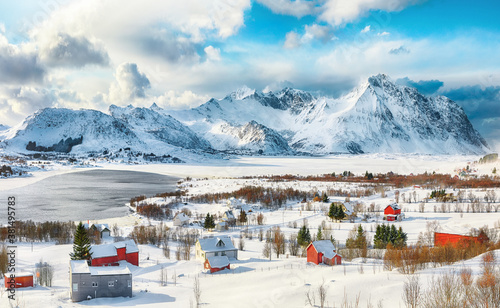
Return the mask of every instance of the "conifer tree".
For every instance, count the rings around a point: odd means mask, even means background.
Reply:
[[[204,228],[207,229],[211,229],[215,228],[215,222],[213,216],[211,216],[208,212],[204,222]]]
[[[77,227],[74,238],[73,251],[74,252],[70,253],[71,260],[90,260],[92,255],[90,251],[90,240],[88,236],[87,231],[81,221]]]

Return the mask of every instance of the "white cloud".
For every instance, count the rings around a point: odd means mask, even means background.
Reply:
[[[379,36],[388,36],[391,34],[389,32],[383,31],[385,32],[380,32],[376,34]]]
[[[311,25],[305,25],[305,33],[301,40],[304,42],[309,42],[315,39],[320,40],[323,42],[326,42],[333,39],[335,37],[334,36],[329,26],[322,26],[317,24],[313,24]]]
[[[336,39],[330,27],[328,26],[323,26],[316,24],[312,24],[310,25],[305,25],[304,29],[304,33],[301,37],[297,32],[293,31],[287,33],[284,45],[284,48],[291,49],[299,47],[302,45],[312,43],[315,39],[325,43],[334,39]]]
[[[294,16],[300,18],[307,15],[313,14],[316,8],[314,3],[317,1],[297,0],[294,1],[290,0],[256,0],[260,3],[271,9],[271,11],[277,14],[289,15]]]
[[[409,6],[422,1],[420,0],[348,0],[326,0],[322,8],[322,11],[319,17],[322,20],[336,26],[351,22],[365,15],[370,11],[375,10],[380,10],[390,12],[395,11],[399,11]]]
[[[145,90],[150,88],[150,82],[146,75],[140,72],[136,64],[134,63],[121,63],[116,70],[115,79],[116,77],[116,82],[111,85],[109,95],[111,102],[124,103],[130,103],[137,98],[146,98]]]
[[[286,40],[285,38],[284,48],[291,49],[296,48],[301,46],[301,39],[299,34],[293,31],[286,33]]]
[[[359,32],[364,33],[366,33],[370,31],[370,27],[372,26],[368,25]]]
[[[211,45],[204,48],[204,50],[208,60],[215,61],[220,61],[221,59],[220,50],[219,48],[215,48]]]
[[[28,44],[14,45],[9,43],[6,37],[0,34],[0,83],[13,84],[40,83],[42,82],[46,74],[46,70],[40,62],[39,58],[36,52],[32,47],[27,45]]]
[[[198,106],[208,101],[211,98],[207,95],[200,95],[196,94],[191,91],[185,91],[181,92],[170,90],[155,99],[156,103],[161,107],[167,109],[184,109],[193,108]]]

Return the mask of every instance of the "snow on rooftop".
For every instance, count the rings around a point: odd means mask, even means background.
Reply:
[[[330,240],[322,240],[320,241],[314,241],[312,244],[315,248],[317,252],[322,253],[325,257],[330,259],[334,257],[336,254],[335,250],[336,250],[334,245],[333,244]]]
[[[181,212],[182,213],[177,213],[175,217],[174,216],[174,220],[176,218],[183,222],[185,221],[189,221],[189,217],[183,213]]]
[[[92,258],[99,258],[113,256],[117,256],[117,248],[126,248],[126,254],[132,253],[140,251],[137,246],[133,240],[127,240],[125,241],[116,242],[111,244],[97,245],[91,245]]]
[[[202,250],[206,252],[219,251],[236,250],[229,236],[218,236],[218,237],[199,239],[199,242]]]
[[[214,256],[212,257],[207,257],[207,259],[209,263],[212,268],[220,268],[230,265],[229,260],[227,256]]]
[[[94,276],[99,275],[122,275],[131,274],[130,270],[125,265],[122,265],[118,266],[104,266],[106,267],[98,266],[93,266],[89,267],[90,273],[90,274]]]
[[[89,268],[87,261],[88,260],[72,260],[70,261],[71,273],[77,274],[75,273],[90,273]]]

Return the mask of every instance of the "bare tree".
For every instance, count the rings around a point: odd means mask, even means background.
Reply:
[[[318,288],[318,293],[320,304],[320,308],[324,308],[324,306],[326,299],[327,293],[326,288],[323,281],[321,285]]]
[[[285,245],[285,236],[278,226],[274,228],[272,243],[272,247],[275,253],[276,253],[276,256],[278,259],[280,254],[284,253]]]
[[[299,251],[300,246],[298,243],[296,234],[290,234],[289,242],[288,243],[288,247],[289,251],[292,256],[297,256]]]
[[[407,281],[404,282],[404,292],[402,296],[405,303],[406,307],[412,308],[416,308],[419,306],[421,299],[421,286],[419,282],[419,277],[416,275],[412,275],[407,277]]]
[[[197,307],[198,306],[200,305],[201,293],[201,288],[200,284],[199,279],[198,277],[195,277],[194,282],[193,290],[196,303]]]
[[[160,285],[162,286],[166,286],[167,284],[168,275],[167,274],[167,269],[163,266],[161,266],[160,275]]]
[[[243,237],[240,237],[238,245],[239,246],[239,250],[243,251],[244,250],[245,242]]]

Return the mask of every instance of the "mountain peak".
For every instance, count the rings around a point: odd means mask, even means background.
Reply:
[[[229,97],[235,100],[242,100],[252,95],[256,94],[256,93],[255,89],[251,89],[245,85],[230,94]]]

